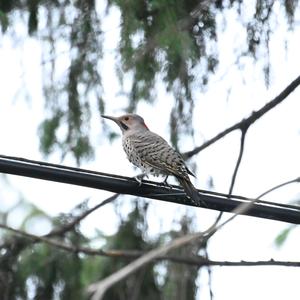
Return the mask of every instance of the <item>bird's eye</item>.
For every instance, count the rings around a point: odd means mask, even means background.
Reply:
[[[125,117],[124,120],[127,121],[129,120],[129,117]]]

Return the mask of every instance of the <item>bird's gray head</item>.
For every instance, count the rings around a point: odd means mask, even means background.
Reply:
[[[149,130],[145,123],[143,118],[140,116],[136,114],[126,114],[119,117],[115,117],[102,115],[103,118],[109,119],[113,121],[119,126],[122,131],[122,133],[126,133],[127,131],[134,130]]]

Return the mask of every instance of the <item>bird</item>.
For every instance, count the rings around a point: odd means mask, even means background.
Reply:
[[[195,176],[187,167],[181,155],[173,148],[168,143],[168,142],[159,135],[151,131],[150,131],[143,118],[137,114],[130,113],[117,117],[101,115],[104,118],[114,121],[119,127],[122,133],[122,145],[129,161],[143,171],[139,178],[135,178],[138,180],[144,176],[150,174],[156,176],[162,175],[166,177],[164,183],[167,184],[167,179],[169,175],[175,176],[183,188],[186,194],[197,206],[201,206],[202,200],[197,190],[192,183],[189,177],[189,175]]]

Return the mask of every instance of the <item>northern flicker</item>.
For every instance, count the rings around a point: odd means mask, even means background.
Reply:
[[[120,128],[122,132],[122,142],[124,150],[125,151],[130,162],[142,170],[145,175],[150,174],[155,176],[162,175],[172,175],[176,177],[191,200],[198,205],[201,205],[201,200],[197,190],[190,181],[189,174],[193,176],[195,175],[188,169],[179,153],[175,150],[160,136],[155,133],[150,131],[146,125],[143,118],[135,114],[128,114],[118,117],[114,117],[102,115],[102,117],[114,121]]]

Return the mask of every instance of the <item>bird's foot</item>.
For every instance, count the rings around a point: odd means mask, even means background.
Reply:
[[[172,185],[167,182],[168,176],[166,176],[166,177],[162,183],[161,184],[161,185],[170,189],[171,190],[173,188]]]
[[[142,184],[142,179],[143,181],[144,177],[147,177],[148,178],[147,174],[141,173],[143,174],[140,174],[134,177],[134,178],[138,183],[140,187]]]
[[[188,196],[191,202],[195,204],[196,204],[197,207],[208,208],[207,204],[206,203],[203,199],[200,198],[196,200],[192,198],[189,196]]]

